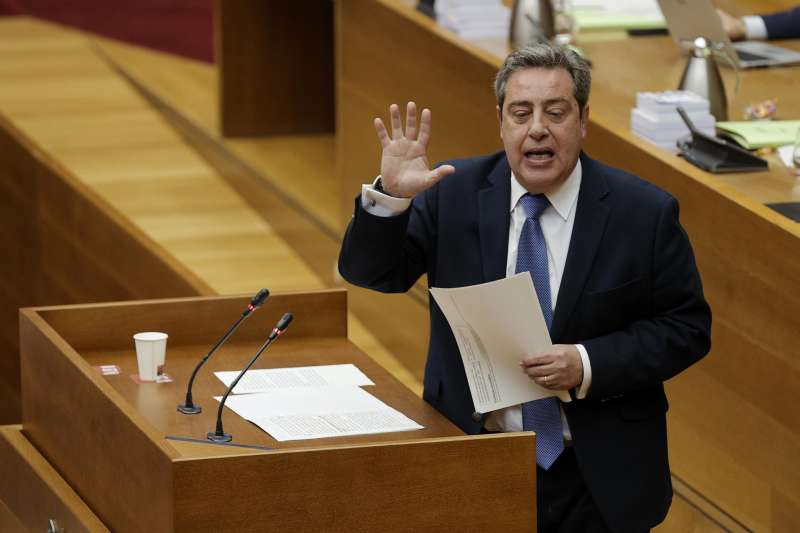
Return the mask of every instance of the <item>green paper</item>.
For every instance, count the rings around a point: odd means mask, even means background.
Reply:
[[[800,120],[781,120],[775,121],[765,120],[763,121],[742,121],[716,122],[716,128],[719,134],[729,138],[743,147],[751,150],[766,147],[775,147],[795,143],[800,129]]]
[[[663,17],[633,16],[620,15],[604,13],[600,11],[590,9],[586,10],[582,10],[576,9],[573,13],[576,24],[580,30],[586,31],[617,30],[642,29],[661,29],[666,27]]]

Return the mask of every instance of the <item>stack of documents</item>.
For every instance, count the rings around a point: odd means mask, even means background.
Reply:
[[[504,5],[501,0],[438,0],[435,4],[436,20],[442,25],[467,40],[491,38],[508,38],[511,14],[510,9]]]
[[[226,402],[226,406],[243,418],[255,424],[279,441],[298,440],[353,435],[384,433],[422,429],[420,425],[387,405],[360,387],[375,384],[354,365],[323,365],[307,367],[249,370],[236,386]],[[230,386],[238,375],[236,371],[214,373],[226,386]]]
[[[684,109],[697,130],[710,136],[715,136],[715,118],[709,113],[709,101],[689,91],[668,91],[664,92],[649,92],[637,93],[637,107],[631,110],[631,129],[634,134],[671,152],[677,152],[676,140],[690,134],[689,130],[676,110],[679,106]]]

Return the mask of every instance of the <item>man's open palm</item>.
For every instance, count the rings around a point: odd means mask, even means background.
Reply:
[[[375,129],[382,146],[381,173],[383,188],[386,192],[394,196],[410,198],[432,186],[442,178],[456,170],[450,165],[443,165],[431,171],[427,157],[427,146],[430,136],[431,112],[424,108],[417,127],[417,111],[415,102],[408,102],[407,108],[405,133],[403,131],[399,108],[396,104],[390,105],[391,137],[380,117],[374,120]]]

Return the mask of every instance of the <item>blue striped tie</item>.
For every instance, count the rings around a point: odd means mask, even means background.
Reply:
[[[516,272],[530,271],[546,323],[549,330],[552,320],[552,312],[547,249],[543,233],[538,218],[550,203],[544,195],[534,195],[526,194],[519,200],[526,213],[526,219],[519,239]],[[548,470],[564,449],[562,426],[559,402],[554,396],[524,403],[522,407],[523,429],[536,431],[537,437],[537,462],[543,469]]]

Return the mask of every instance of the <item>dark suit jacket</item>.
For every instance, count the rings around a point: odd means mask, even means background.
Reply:
[[[662,383],[704,356],[710,348],[710,316],[688,238],[678,221],[678,201],[653,185],[581,155],[583,175],[571,241],[552,322],[551,335],[554,343],[582,343],[588,351],[593,375],[589,396],[563,405],[574,440],[574,448],[584,479],[609,525],[616,531],[639,531],[659,523],[667,513],[672,494],[667,452],[665,414],[668,406]],[[339,263],[340,273],[351,283],[385,292],[405,292],[425,272],[432,287],[458,287],[505,278],[510,214],[510,169],[504,153],[453,162],[457,172],[414,199],[411,209],[396,217],[380,218],[363,211],[357,198],[355,214],[344,238]],[[431,297],[430,302],[431,335],[424,381],[424,398],[468,433],[479,433],[483,422],[472,417],[474,409],[458,348],[446,320]]]
[[[767,35],[769,39],[783,39],[800,38],[800,5],[785,11],[762,15],[761,16],[765,23],[767,31]]]

